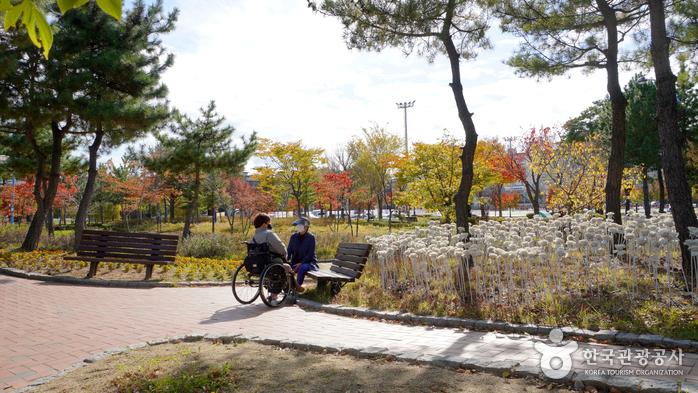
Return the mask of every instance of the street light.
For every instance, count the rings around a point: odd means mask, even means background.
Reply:
[[[414,101],[408,102],[396,103],[398,109],[404,109],[404,121],[405,143],[405,149],[406,155],[409,151],[408,139],[407,128],[407,109],[413,107],[416,100],[412,100]]]
[[[13,172],[11,180],[12,189],[11,190],[11,196],[10,217],[10,224],[14,224],[14,218],[15,196],[15,177]],[[4,164],[8,161],[9,157],[5,155],[0,155],[0,164]]]

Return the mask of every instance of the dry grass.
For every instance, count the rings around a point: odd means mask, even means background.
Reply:
[[[381,360],[358,359],[350,356],[312,353],[250,343],[234,344],[184,343],[157,346],[110,357],[70,373],[39,388],[37,392],[121,392],[138,391],[161,392],[194,392],[207,391],[203,387],[213,387],[219,392],[403,392],[570,392],[566,389],[547,386],[536,380],[510,379],[462,370],[453,370]]]

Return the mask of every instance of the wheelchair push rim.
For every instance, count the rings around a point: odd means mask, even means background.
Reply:
[[[242,263],[236,270],[233,275],[232,282],[232,291],[235,298],[240,304],[249,304],[254,302],[259,295],[260,281],[259,275],[250,274]]]
[[[259,283],[259,292],[263,302],[270,307],[277,307],[282,305],[290,294],[292,289],[291,276],[286,272],[286,268],[281,264],[277,263],[269,266],[265,269]]]

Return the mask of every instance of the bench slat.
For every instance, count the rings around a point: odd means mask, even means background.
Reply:
[[[337,266],[360,272],[364,269],[364,265],[352,262],[339,260],[335,260],[332,264],[333,266]]]
[[[365,264],[368,258],[366,257],[362,257],[354,255],[349,255],[341,253],[338,253],[335,257],[335,259],[340,260],[352,262],[359,264]]]
[[[339,247],[338,251],[337,249],[337,254],[347,255],[361,257],[367,257],[369,253],[369,251],[356,249]]]
[[[106,245],[102,246],[86,245],[82,245],[78,248],[78,252],[99,252],[122,253],[126,254],[149,255],[155,255],[176,256],[176,250],[156,248],[133,248],[113,247]]]
[[[316,279],[329,279],[337,281],[354,281],[354,277],[347,276],[339,273],[328,271],[323,271],[317,270],[315,271],[311,271],[307,273],[307,275]]]
[[[143,238],[130,237],[110,236],[104,236],[93,234],[83,234],[80,242],[107,242],[109,243],[120,242],[136,244],[152,245],[175,246],[178,244],[178,240],[172,239]]]
[[[121,263],[144,264],[154,264],[163,265],[170,264],[174,262],[173,260],[147,260],[129,259],[106,257],[100,257],[78,256],[70,256],[62,258],[65,260],[73,260],[89,262]]]
[[[366,251],[370,251],[372,246],[371,244],[359,243],[339,243],[339,248],[355,249],[360,250]]]
[[[133,238],[156,239],[179,240],[179,236],[170,234],[149,233],[139,232],[125,232],[105,231],[85,230],[82,234],[114,237]]]
[[[338,273],[354,278],[358,278],[361,274],[361,272],[334,265],[330,266],[330,271]]]
[[[163,245],[131,243],[113,242],[81,242],[77,249],[98,248],[113,247],[130,249],[137,250],[159,250],[167,252],[172,252],[176,253],[177,249],[175,246],[168,245],[164,246]]]
[[[78,252],[76,256],[78,257],[99,258],[108,258],[126,260],[130,260],[132,259],[136,260],[155,261],[174,261],[175,257],[173,256],[153,256],[134,254],[123,254],[107,252],[100,253],[94,252]]]

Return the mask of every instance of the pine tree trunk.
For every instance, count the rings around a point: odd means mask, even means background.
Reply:
[[[38,246],[47,211],[53,204],[60,179],[61,170],[62,146],[64,131],[59,126],[57,122],[52,121],[51,125],[52,135],[51,164],[48,184],[42,196],[40,191],[44,176],[44,172],[43,167],[45,163],[45,157],[36,142],[33,130],[29,130],[27,135],[37,157],[37,166],[34,195],[37,202],[37,208],[21,247],[23,251],[34,251]]]
[[[103,137],[103,130],[100,124],[97,130],[93,142],[89,148],[89,157],[88,174],[85,186],[76,215],[75,222],[75,241],[74,246],[76,251],[85,227],[85,222],[92,199],[97,176],[97,163],[98,153]]]
[[[627,102],[620,85],[618,71],[618,25],[615,11],[611,8],[606,0],[595,0],[603,16],[607,34],[606,64],[607,78],[607,89],[610,98],[612,110],[612,127],[611,144],[605,189],[605,202],[606,212],[614,212],[614,222],[621,224],[622,220],[621,211],[621,189],[624,161],[626,125],[626,110]]]
[[[47,234],[49,238],[53,239],[55,234],[54,229],[54,207],[52,206],[47,210],[46,219],[46,224]]]
[[[170,223],[174,223],[175,221],[175,209],[176,197],[174,193],[171,193],[169,197],[169,213]]]
[[[199,192],[200,184],[200,172],[197,168],[195,176],[194,191],[192,199],[188,207],[182,237],[185,238],[189,237],[191,234],[191,225],[193,220],[195,216],[195,212],[198,211],[198,206],[197,208]]]
[[[665,191],[665,185],[663,173],[663,171],[661,168],[657,170],[658,176],[659,198],[659,213],[664,213],[665,211],[666,200]]]
[[[643,192],[643,205],[646,218],[651,218],[651,208],[649,194],[648,170],[644,167],[643,172],[642,186]]]
[[[684,243],[689,237],[688,227],[698,226],[698,220],[692,205],[691,190],[688,184],[682,152],[684,139],[678,125],[679,116],[676,100],[676,78],[671,69],[669,49],[669,42],[666,31],[664,2],[660,0],[648,0],[650,12],[651,46],[651,52],[655,73],[657,89],[657,116],[662,158],[662,169],[666,177],[668,196],[672,214],[681,245],[682,263],[683,269],[687,279],[688,289],[692,290],[696,284],[698,274],[693,271],[690,255]]]
[[[460,56],[450,34],[450,21],[453,15],[453,9],[447,10],[447,20],[444,24],[444,28],[440,37],[448,56],[450,64],[452,79],[450,86],[452,90],[458,112],[459,119],[465,131],[465,143],[462,153],[460,157],[462,170],[460,182],[458,189],[454,196],[456,215],[456,222],[457,228],[461,228],[467,233],[469,229],[469,225],[468,221],[469,211],[468,201],[473,183],[473,164],[478,136],[471,114],[464,99],[463,90],[460,73]]]

